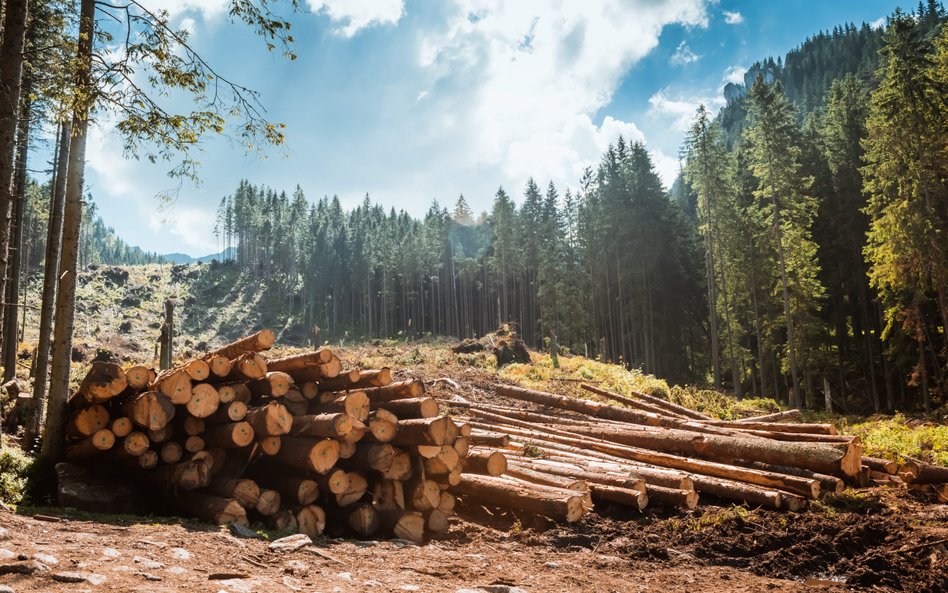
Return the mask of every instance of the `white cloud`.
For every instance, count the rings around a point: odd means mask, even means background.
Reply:
[[[686,41],[682,41],[677,47],[670,59],[670,63],[677,65],[684,65],[698,61],[702,57],[694,52],[687,46]]]
[[[188,248],[187,252],[201,256],[216,252],[220,249],[212,233],[208,233],[208,228],[213,222],[215,215],[214,211],[201,208],[176,204],[163,211],[153,208],[147,211],[148,228],[155,233],[168,233],[175,239]]]
[[[178,16],[185,12],[198,13],[202,14],[204,18],[209,19],[223,14],[226,10],[230,3],[230,0],[141,0],[142,5],[151,10],[165,10],[172,16]]]
[[[726,23],[730,25],[734,25],[739,24],[744,22],[744,18],[742,14],[737,11],[723,11],[724,18]]]
[[[671,127],[677,131],[683,132],[689,129],[699,105],[704,104],[709,110],[714,112],[726,103],[721,96],[697,97],[686,97],[670,98],[663,89],[649,99],[650,108],[648,112],[654,116],[671,120]]]
[[[735,65],[727,68],[724,73],[723,80],[726,83],[743,84],[744,76],[747,72],[747,68]]]
[[[872,29],[876,29],[883,28],[886,23],[886,17],[881,17],[873,21],[869,24]]]
[[[346,23],[336,31],[346,37],[352,37],[362,29],[375,25],[397,24],[404,13],[404,0],[309,0],[309,4],[313,11],[325,13],[334,22]]]
[[[636,125],[608,117],[598,126],[593,120],[597,111],[611,102],[612,95],[628,68],[655,48],[664,25],[708,26],[703,1],[603,0],[569,4],[554,0],[527,3],[486,0],[462,0],[446,31],[419,36],[419,64],[433,74],[428,100],[443,100],[443,114],[432,116],[433,133],[462,137],[469,146],[468,155],[480,167],[498,167],[510,182],[521,183],[529,176],[568,185],[575,184],[584,166],[595,163],[605,147],[621,134],[632,140],[645,139]],[[458,95],[464,96],[469,103],[458,106]]]
[[[670,188],[680,172],[681,168],[680,162],[677,158],[666,155],[663,151],[657,149],[649,152],[656,171],[663,182],[666,188]]]

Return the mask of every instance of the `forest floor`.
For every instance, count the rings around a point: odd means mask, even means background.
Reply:
[[[256,592],[469,591],[487,593],[594,591],[800,591],[823,590],[948,591],[948,505],[937,505],[920,493],[877,488],[845,491],[797,514],[748,509],[705,498],[693,513],[649,508],[642,512],[616,507],[599,508],[576,524],[559,525],[537,517],[491,508],[462,506],[450,532],[421,547],[399,541],[362,542],[350,539],[325,539],[303,550],[283,553],[271,551],[266,540],[233,536],[228,530],[178,518],[94,515],[44,506],[42,501],[25,501],[13,510],[0,510],[0,586],[16,591]],[[579,356],[562,356],[557,370],[547,354],[533,353],[531,363],[500,367],[489,353],[453,354],[448,340],[431,339],[418,342],[375,341],[361,344],[331,345],[347,366],[390,367],[399,375],[424,379],[432,396],[444,400],[456,395],[481,402],[494,398],[493,383],[507,381],[566,394],[578,394],[580,380],[597,383],[608,389],[634,388],[658,393],[725,418],[777,407],[770,399],[737,401],[713,392],[670,387],[660,379]],[[162,297],[174,294],[186,301],[188,286],[169,281],[167,268],[130,268],[130,278],[111,282],[108,268],[91,273],[82,284],[77,343],[77,372],[103,347],[127,362],[151,362]],[[878,441],[874,454],[892,457],[904,452],[939,461],[948,446],[948,427],[941,421],[876,418],[857,424]],[[208,287],[208,293],[222,293],[226,310],[189,313],[205,320],[180,337],[179,354],[183,356],[199,342],[232,337],[221,329],[252,323],[246,307],[224,287]],[[32,565],[31,574],[5,573],[13,566]],[[151,286],[149,296],[136,296],[143,285]],[[284,535],[260,531],[268,539]],[[836,418],[851,425],[856,419]]]

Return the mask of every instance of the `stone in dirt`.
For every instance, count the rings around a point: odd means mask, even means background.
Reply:
[[[273,551],[294,551],[313,543],[311,538],[304,534],[297,534],[278,539],[270,543],[269,549]]]
[[[261,535],[245,526],[237,524],[230,524],[228,527],[231,533],[235,536],[244,538],[257,539],[263,539]]]
[[[105,576],[93,573],[69,571],[54,572],[50,575],[53,580],[65,583],[81,583],[86,582],[93,585],[98,585],[104,583],[106,579]]]
[[[491,585],[484,585],[477,587],[487,593],[528,593],[520,587],[502,584],[493,584]]]
[[[33,556],[34,559],[47,564],[58,564],[59,560],[54,556],[48,554],[42,553],[35,553]]]
[[[161,563],[153,560],[138,556],[133,558],[133,562],[143,568],[147,570],[155,570],[163,568],[164,565]]]
[[[0,593],[14,593],[14,591],[10,586],[4,585],[0,585]]]
[[[29,575],[38,572],[47,572],[50,570],[48,566],[36,560],[27,560],[18,562],[0,565],[0,574],[22,574]]]
[[[4,541],[10,538],[10,536],[8,530],[2,527],[0,527],[0,541]]]
[[[17,557],[15,553],[8,549],[0,548],[0,561],[6,561],[11,560]]]

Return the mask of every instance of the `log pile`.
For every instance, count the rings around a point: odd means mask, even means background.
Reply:
[[[395,380],[390,369],[348,370],[329,348],[280,357],[264,357],[275,341],[266,329],[161,373],[139,365],[124,369],[110,363],[96,362],[69,401],[67,461],[117,468],[152,494],[158,493],[183,514],[218,523],[267,522],[271,527],[310,535],[351,533],[359,537],[394,536],[420,542],[429,534],[447,531],[459,496],[475,511],[481,504],[575,522],[600,503],[639,510],[653,506],[694,510],[700,497],[791,511],[805,510],[809,503],[850,484],[905,484],[948,498],[948,470],[916,460],[900,465],[863,455],[858,438],[838,434],[832,425],[793,422],[800,412],[784,412],[731,422],[717,421],[700,413],[645,394],[630,398],[584,384],[583,389],[622,406],[498,384],[495,393],[511,401],[500,405],[455,398],[446,403],[460,414],[446,416],[418,379]]]
[[[290,356],[265,358],[262,354],[274,344],[273,332],[264,330],[161,373],[139,365],[124,369],[112,363],[95,362],[69,402],[67,461],[117,469],[148,492],[160,495],[182,514],[222,524],[261,521],[275,528],[316,536],[326,531],[364,536],[391,535],[419,542],[429,533],[446,531],[456,503],[451,487],[467,488],[461,470],[470,447],[465,435],[470,429],[441,414],[437,402],[426,395],[424,383],[413,379],[394,381],[390,369],[343,370],[341,361],[328,347]]]
[[[858,437],[839,435],[832,425],[788,422],[799,418],[799,411],[782,412],[733,422],[717,421],[697,412],[646,394],[631,398],[583,384],[585,390],[622,406],[498,384],[496,394],[515,401],[505,406],[459,400],[450,402],[467,413],[463,420],[472,427],[472,460],[484,457],[487,446],[503,447],[512,476],[539,484],[553,484],[552,475],[560,487],[583,482],[592,500],[643,506],[649,504],[695,509],[699,495],[767,508],[798,511],[827,494],[841,491],[847,485],[907,483],[909,488],[931,490],[940,496],[947,495],[948,469],[914,460],[901,465],[863,455]],[[483,486],[471,492],[487,501]]]

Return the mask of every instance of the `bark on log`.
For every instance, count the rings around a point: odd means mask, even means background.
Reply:
[[[385,402],[380,402],[372,404],[372,409],[382,409],[391,412],[397,417],[401,419],[424,418],[430,418],[437,417],[439,413],[439,409],[437,401],[433,398],[427,397],[420,397],[416,398],[401,399]]]
[[[399,446],[422,445],[451,445],[457,437],[457,426],[450,417],[444,416],[432,419],[417,419],[399,420],[398,425],[398,431],[391,443]]]
[[[377,387],[384,387],[392,384],[392,376],[390,368],[381,368],[383,369],[363,370],[357,371],[356,379],[352,381],[352,376],[348,373],[341,374],[333,378],[324,378],[319,381],[320,388],[324,390],[333,391],[338,391],[370,388]]]
[[[294,379],[297,384],[311,381],[318,382],[337,377],[343,372],[340,360],[334,354],[332,358],[329,362],[296,370],[287,371]],[[353,380],[357,380],[357,371],[353,370]]]
[[[372,402],[377,403],[401,399],[416,398],[423,396],[425,392],[425,388],[424,383],[419,380],[412,379],[396,382],[383,387],[374,387],[365,389],[366,393]]]
[[[185,512],[200,519],[220,525],[233,524],[247,526],[248,522],[245,509],[236,501],[198,492],[181,492],[176,498],[176,504]]]
[[[331,470],[339,458],[339,442],[332,439],[322,439],[307,437],[285,437],[280,450],[274,457],[278,461],[299,469],[313,471],[324,475]]]
[[[737,460],[736,463],[743,466],[761,470],[791,475],[811,479],[815,479],[819,481],[821,486],[820,489],[821,495],[836,492],[842,492],[845,488],[845,482],[838,477],[809,470],[795,467],[742,460]]]
[[[267,328],[256,333],[230,343],[209,353],[206,358],[215,355],[220,355],[232,360],[245,353],[254,353],[269,350],[275,342],[275,336],[273,332]]]
[[[509,435],[500,432],[472,429],[471,433],[467,436],[470,446],[481,446],[506,447],[509,445],[510,439]]]
[[[333,354],[330,348],[319,348],[314,351],[268,359],[267,364],[269,369],[288,373],[313,367],[328,363],[332,360]]]
[[[735,421],[706,421],[702,423],[707,426],[711,426],[723,428],[731,428],[741,430],[745,429],[778,432],[784,432],[808,434],[837,435],[837,429],[831,424],[817,424],[815,423],[805,424],[770,422],[752,422],[744,420],[739,422]]]
[[[631,390],[633,395],[643,401],[638,403],[648,403],[662,411],[666,415],[673,415],[698,420],[711,420],[711,417],[691,409],[657,397],[637,391]],[[618,395],[587,384],[581,384],[582,388],[605,397],[611,397]],[[625,401],[630,399],[619,396],[624,398],[618,401]]]
[[[654,405],[647,402],[633,399],[587,384],[580,384],[582,388],[601,397],[612,400],[632,408],[660,415],[683,419],[689,417],[677,412]]]
[[[331,438],[345,438],[353,431],[353,418],[343,413],[332,413],[328,414],[297,416],[292,418],[291,429],[289,433],[293,436],[301,436]]]
[[[789,420],[794,420],[798,419],[802,416],[802,412],[797,409],[792,409],[790,410],[750,417],[736,420],[736,423],[772,422],[783,422]]]
[[[285,372],[268,370],[264,378],[248,382],[247,385],[252,395],[259,397],[267,396],[278,397],[284,396],[290,389],[293,383],[292,377]]]
[[[675,507],[687,510],[693,510],[697,507],[699,500],[699,494],[693,490],[684,490],[653,485],[649,485],[647,491],[649,498],[649,502],[662,506]]]
[[[885,473],[891,475],[895,475],[899,468],[898,463],[894,461],[866,456],[862,456],[862,464],[868,466],[873,470]]]
[[[790,493],[733,480],[701,475],[694,476],[695,489],[699,492],[711,494],[720,498],[742,502],[777,509],[785,509],[793,511],[801,510],[806,507],[806,498]]]
[[[901,473],[905,474],[911,479],[905,480],[912,484],[933,484],[948,483],[948,467],[944,467],[935,465],[918,460],[911,460],[902,465]]]
[[[501,451],[496,451],[478,450],[476,449],[469,452],[468,456],[462,461],[463,473],[472,473],[496,477],[502,475],[506,472],[508,465],[506,456]]]
[[[70,447],[66,450],[66,461],[81,461],[97,455],[101,452],[109,450],[114,446],[116,439],[114,433],[107,428],[103,428],[74,445]]]
[[[94,361],[90,369],[82,381],[75,395],[88,404],[102,403],[122,393],[128,385],[127,377],[119,365],[112,363],[100,361]]]
[[[472,497],[488,504],[507,507],[548,516],[555,519],[573,522],[584,516],[583,496],[568,490],[554,490],[547,488],[539,488],[529,483],[511,478],[494,477],[471,474],[464,474],[459,484],[451,489],[454,493]]]

